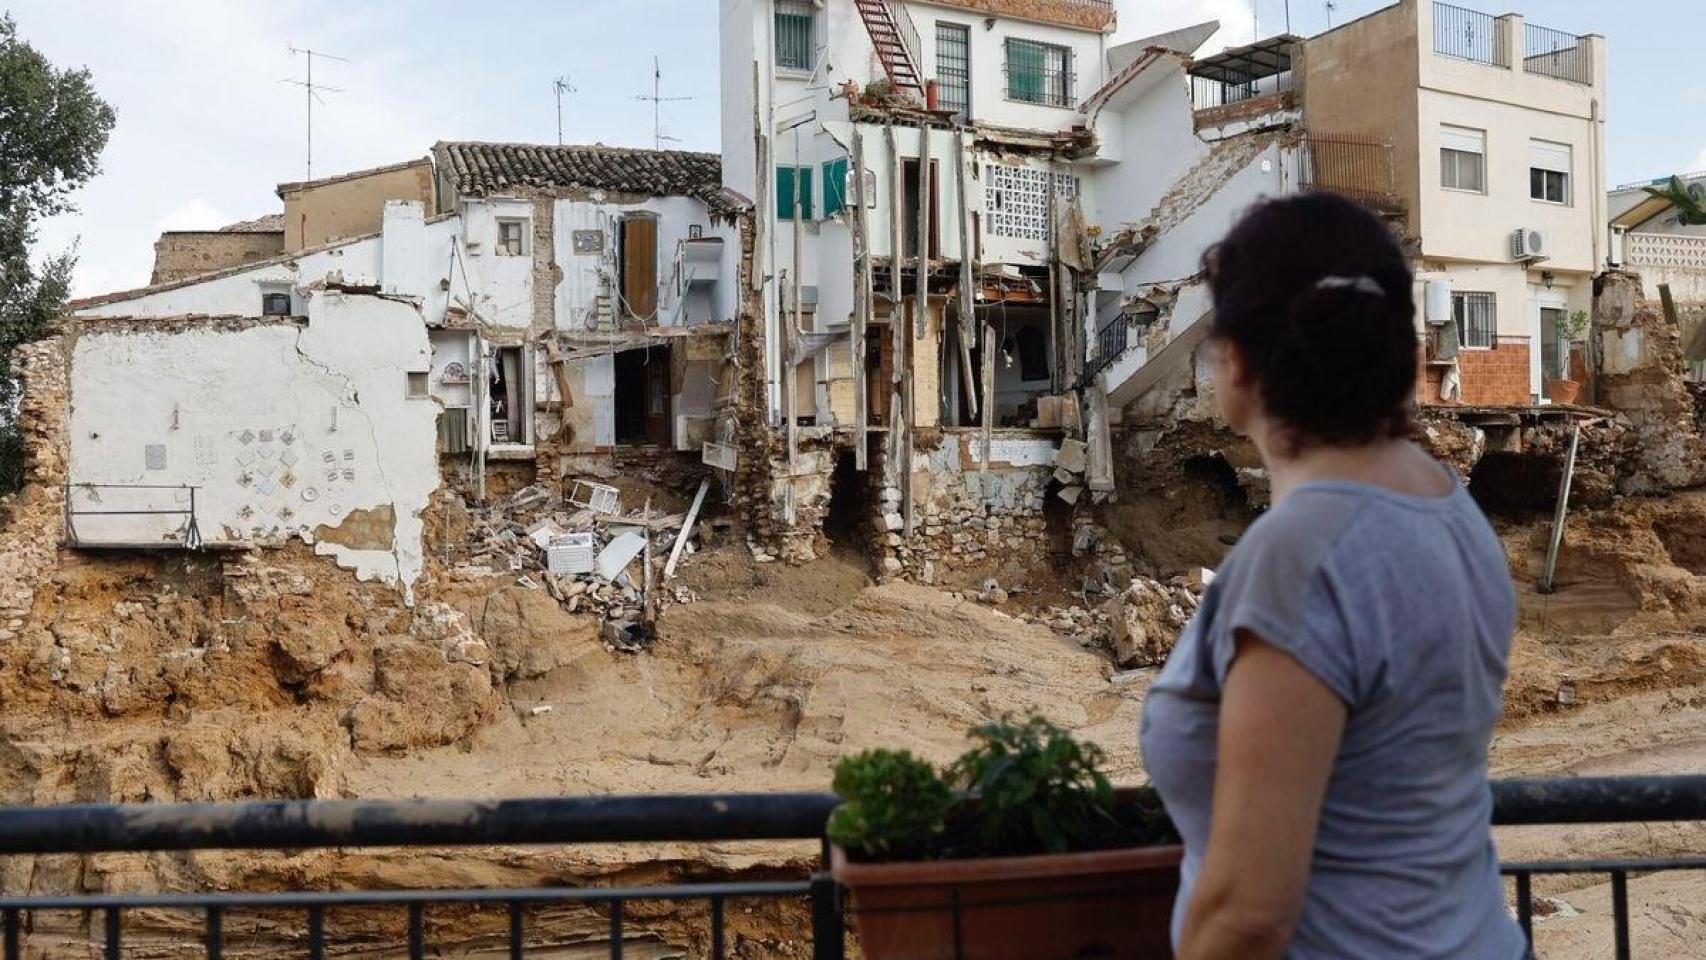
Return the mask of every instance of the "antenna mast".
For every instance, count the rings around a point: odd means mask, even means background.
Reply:
[[[349,59],[306,48],[297,48],[292,45],[288,49],[292,55],[300,54],[305,56],[306,70],[305,80],[286,78],[280,81],[305,88],[306,106],[306,180],[312,180],[312,143],[313,105],[318,100],[323,106],[326,102],[318,96],[320,91],[336,93],[345,91],[341,88],[315,83],[313,79],[313,64],[315,56],[347,63]]]
[[[1325,0],[1325,8],[1328,28],[1331,29],[1332,25],[1333,15],[1339,4],[1333,0]]]
[[[577,92],[567,76],[561,76],[552,81],[556,100],[557,126],[557,142],[558,146],[563,146],[562,100],[564,95]]]
[[[664,141],[677,141],[678,138],[662,135],[661,120],[661,102],[682,102],[692,100],[694,97],[661,97],[661,66],[658,59],[654,54],[654,89],[650,95],[636,95],[635,100],[652,102],[654,110],[654,149],[662,149]]]

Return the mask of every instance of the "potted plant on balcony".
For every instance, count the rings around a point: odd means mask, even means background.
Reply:
[[[1573,358],[1576,347],[1586,336],[1588,324],[1588,313],[1584,310],[1576,310],[1558,325],[1559,348],[1558,369],[1550,372],[1544,384],[1546,397],[1555,403],[1564,404],[1573,404],[1579,399],[1582,387],[1581,382],[1573,378]]]
[[[1090,958],[1154,960],[1171,956],[1169,930],[1182,847],[1153,790],[1114,791],[1098,768],[1105,755],[1040,717],[992,721],[972,730],[972,748],[941,772],[906,751],[870,750],[841,760],[833,785],[842,802],[829,821],[834,876],[852,893],[852,913],[865,957],[875,960]]]

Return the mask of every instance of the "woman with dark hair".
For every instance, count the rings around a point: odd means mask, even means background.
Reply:
[[[1502,546],[1459,480],[1409,440],[1418,351],[1411,273],[1390,229],[1373,215],[1336,195],[1313,194],[1260,203],[1204,259],[1214,305],[1211,339],[1215,398],[1227,424],[1254,442],[1268,471],[1273,504],[1230,552],[1147,698],[1141,735],[1146,765],[1186,843],[1173,935],[1180,960],[1284,958],[1454,958],[1458,960],[1518,960],[1527,951],[1522,933],[1507,913],[1491,835],[1486,753],[1500,702],[1515,614],[1514,595]]]

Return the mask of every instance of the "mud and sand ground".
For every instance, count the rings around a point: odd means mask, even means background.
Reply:
[[[696,556],[682,574],[701,601],[668,609],[652,649],[635,657],[609,653],[586,621],[510,581],[459,582],[443,577],[412,613],[381,588],[353,583],[315,558],[285,554],[254,561],[167,568],[148,558],[66,566],[39,595],[32,626],[1,648],[0,788],[8,802],[125,801],[273,796],[460,797],[823,789],[836,758],[871,745],[904,746],[938,762],[957,754],[972,723],[1000,712],[1038,710],[1103,746],[1117,782],[1143,780],[1135,736],[1147,677],[1113,682],[1106,658],[1043,627],[921,585],[872,585],[858,564],[836,556],[804,568],[755,563],[731,544]],[[1506,711],[1492,751],[1495,776],[1706,772],[1706,493],[1627,502],[1573,517],[1554,595],[1534,591],[1545,526],[1536,520],[1500,523],[1523,603]],[[810,860],[812,849],[727,845],[710,848],[502,850],[17,858],[0,866],[8,890],[596,883],[789,875]],[[1498,832],[1506,859],[1682,855],[1706,851],[1706,827],[1542,827]],[[1706,878],[1699,873],[1633,877],[1630,886],[1637,948],[1646,956],[1706,956]],[[1597,957],[1610,952],[1610,890],[1599,877],[1547,879],[1536,885],[1559,909],[1537,923],[1541,957]],[[1178,508],[1163,504],[1131,510],[1126,543],[1163,575],[1217,559],[1228,528],[1223,518],[1191,516],[1192,537],[1177,537]],[[745,957],[800,956],[805,917],[796,903],[740,910],[732,928]],[[557,909],[529,918],[539,957],[598,956],[602,926],[596,911]],[[670,956],[702,946],[703,916],[664,905],[631,918],[643,935],[631,956]],[[485,956],[498,947],[501,916],[444,913],[428,929],[450,956]],[[300,919],[231,917],[226,926],[238,951],[261,957],[301,945]],[[400,918],[352,912],[332,921],[349,957],[384,955]],[[191,918],[137,917],[137,956],[178,956]],[[31,937],[50,956],[83,955],[87,925],[45,918]]]

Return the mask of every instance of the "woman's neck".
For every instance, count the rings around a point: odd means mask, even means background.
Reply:
[[[1391,439],[1355,446],[1312,445],[1293,452],[1275,430],[1265,430],[1258,436],[1252,436],[1269,474],[1271,501],[1276,505],[1300,486],[1313,481],[1336,480],[1364,483],[1412,496],[1443,496],[1451,493],[1452,485],[1448,476],[1436,461],[1407,440]]]

